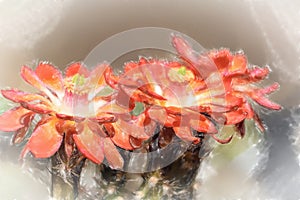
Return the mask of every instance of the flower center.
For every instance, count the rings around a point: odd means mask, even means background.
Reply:
[[[87,84],[89,83],[89,78],[85,77],[85,76],[78,73],[71,77],[66,77],[64,81],[65,91],[63,99],[63,103],[61,107],[60,108],[60,112],[61,112],[67,115],[76,116],[85,116],[89,109],[88,107],[89,103],[88,99],[88,95],[91,89],[91,85]]]
[[[194,79],[195,77],[192,71],[188,69],[184,66],[180,66],[182,67],[172,68],[170,69],[168,73],[168,76],[172,82],[180,82],[178,83],[188,82]]]
[[[84,85],[85,81],[85,77],[84,76],[77,73],[77,74],[72,77],[72,83],[77,86],[80,86]]]
[[[88,93],[90,88],[87,84],[88,80],[88,78],[84,77],[85,76],[78,73],[71,77],[67,77],[65,81],[65,88],[67,93],[70,93],[78,95],[83,95]]]

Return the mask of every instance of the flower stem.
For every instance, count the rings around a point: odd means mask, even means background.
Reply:
[[[70,159],[65,160],[66,156],[62,146],[57,153],[51,158],[52,170],[52,180],[51,195],[54,200],[74,200],[77,198],[79,189],[80,175],[85,162],[85,158],[84,160],[78,151],[74,152]]]
[[[54,200],[74,200],[76,197],[76,188],[77,186],[69,184],[60,176],[56,174],[53,173],[52,176],[52,182],[51,195]],[[54,160],[53,158],[52,161]]]

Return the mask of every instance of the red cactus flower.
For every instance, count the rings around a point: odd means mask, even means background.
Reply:
[[[79,63],[75,63],[66,68],[65,78],[58,69],[47,63],[40,63],[34,71],[28,67],[23,66],[21,70],[21,75],[25,81],[39,90],[40,94],[33,94],[24,92],[14,89],[2,90],[2,95],[6,98],[12,101],[20,104],[20,106],[4,113],[0,117],[0,130],[5,131],[16,131],[19,138],[24,135],[35,114],[39,114],[42,118],[37,124],[24,149],[23,155],[29,151],[39,158],[46,158],[52,156],[59,148],[64,138],[66,152],[69,156],[72,152],[74,142],[84,156],[96,163],[101,163],[105,155],[106,158],[112,167],[119,168],[123,166],[123,161],[111,139],[104,133],[101,123],[108,122],[112,122],[116,120],[116,114],[124,113],[128,111],[116,103],[112,94],[104,96],[98,95],[107,86],[103,74],[109,67],[104,64],[100,65],[91,72]]]
[[[243,53],[232,54],[227,50],[219,50],[211,51],[207,54],[197,54],[182,37],[173,36],[173,44],[182,60],[170,62],[152,59],[148,60],[142,57],[138,62],[130,62],[125,65],[125,73],[115,82],[111,83],[111,86],[126,94],[127,98],[125,101],[129,102],[136,101],[145,103],[146,107],[145,111],[149,118],[162,124],[167,127],[172,127],[177,136],[184,140],[192,141],[195,143],[199,142],[199,138],[193,137],[192,130],[211,134],[218,142],[225,143],[229,142],[232,138],[232,136],[224,140],[218,139],[215,135],[217,131],[210,119],[206,116],[210,116],[217,124],[234,125],[242,137],[244,133],[243,127],[245,119],[254,119],[257,123],[259,128],[263,131],[263,125],[249,102],[249,98],[261,105],[269,109],[277,110],[281,108],[278,104],[271,102],[265,95],[271,93],[277,89],[279,85],[276,83],[266,88],[261,89],[255,84],[265,78],[269,72],[268,68],[263,68],[255,67],[249,68],[246,58]],[[124,95],[122,95],[122,99],[124,102]]]
[[[150,120],[147,116],[145,112],[143,112],[136,116],[129,114],[120,116],[118,119],[115,123],[105,123],[104,125],[106,130],[109,134],[110,135],[113,142],[118,146],[126,150],[133,150],[141,147],[142,143],[150,138],[155,133],[156,125],[155,121]]]
[[[108,65],[103,64],[90,71],[79,63],[72,64],[66,69],[64,77],[59,70],[47,63],[40,63],[34,71],[24,65],[21,70],[21,75],[26,82],[38,89],[39,93],[31,94],[16,89],[2,90],[2,96],[20,105],[0,115],[0,131],[16,132],[13,142],[21,142],[36,115],[40,117],[24,149],[23,156],[29,151],[39,158],[46,158],[52,156],[63,143],[67,155],[71,156],[75,145],[84,156],[96,163],[102,163],[104,156],[112,168],[122,168],[123,160],[115,146],[121,147],[126,150],[133,150],[140,147],[143,142],[152,136],[157,125],[172,128],[175,134],[184,141],[199,143],[200,139],[192,133],[196,131],[210,135],[220,143],[228,143],[233,136],[223,140],[216,137],[218,125],[234,125],[241,135],[244,136],[244,119],[254,119],[262,131],[264,127],[252,106],[251,100],[266,108],[276,110],[281,109],[280,105],[270,101],[266,96],[278,89],[279,85],[275,83],[266,88],[260,88],[257,84],[265,78],[269,72],[268,68],[250,67],[244,54],[240,53],[233,54],[228,50],[214,50],[204,54],[200,54],[194,51],[184,39],[178,36],[173,36],[172,42],[180,58],[175,61],[158,60],[141,58],[138,62],[130,62],[125,64],[124,73],[119,76],[113,75],[112,70]],[[137,105],[143,105],[143,110],[137,114],[132,113]],[[102,94],[108,86],[115,89],[111,94]]]
[[[177,136],[183,140],[195,143],[199,143],[200,139],[192,135],[193,130],[216,135],[217,131],[214,125],[203,113],[199,112],[197,108],[200,107],[205,111],[211,110],[210,106],[211,106],[212,97],[218,100],[219,91],[215,91],[215,94],[211,94],[209,90],[205,89],[205,83],[201,80],[197,78],[193,71],[183,65],[183,63],[176,61],[172,62],[142,58],[137,62],[130,62],[125,65],[124,69],[124,73],[117,82],[118,86],[114,85],[111,86],[119,90],[119,94],[126,94],[119,97],[121,97],[120,101],[127,103],[129,106],[133,102],[143,102],[145,105],[145,112],[147,120],[157,122],[163,126],[172,128]],[[132,132],[127,134],[132,137]],[[136,122],[134,126],[139,126]]]
[[[263,125],[257,114],[255,112],[248,99],[251,99],[260,105],[266,108],[276,110],[281,109],[281,106],[269,100],[266,95],[275,91],[279,88],[279,84],[275,83],[266,88],[261,88],[254,84],[264,80],[269,73],[269,68],[261,68],[256,66],[250,67],[244,54],[242,53],[231,54],[228,49],[210,51],[207,56],[196,53],[183,38],[174,35],[173,40],[173,44],[182,59],[194,70],[200,72],[199,76],[200,76],[204,79],[206,83],[210,83],[209,77],[216,72],[221,76],[222,83],[226,93],[224,97],[226,101],[225,105],[231,108],[227,111],[222,113],[211,113],[211,116],[216,119],[221,119],[220,123],[224,123],[230,125],[235,125],[242,137],[244,134],[242,127],[246,118],[255,120],[261,131],[265,131]]]

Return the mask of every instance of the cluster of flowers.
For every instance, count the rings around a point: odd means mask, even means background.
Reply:
[[[172,36],[172,42],[178,54],[177,58],[172,61],[141,58],[136,62],[124,63],[124,73],[115,76],[111,67],[107,64],[100,64],[90,72],[82,63],[74,63],[66,68],[64,75],[55,67],[48,63],[42,62],[34,70],[26,66],[21,67],[21,76],[28,83],[40,91],[36,94],[28,93],[15,89],[2,90],[2,96],[18,104],[18,106],[3,113],[0,117],[0,131],[15,132],[13,140],[15,144],[21,142],[26,138],[27,142],[22,153],[23,157],[30,151],[35,157],[42,158],[52,157],[63,144],[67,156],[71,156],[76,147],[85,157],[98,164],[103,162],[104,156],[112,168],[122,168],[124,161],[116,147],[131,151],[140,148],[144,142],[152,137],[157,127],[166,127],[173,130],[176,136],[182,140],[197,144],[202,140],[195,133],[200,132],[205,135],[209,135],[221,143],[228,143],[233,138],[221,139],[217,137],[219,125],[233,125],[242,138],[245,133],[244,128],[244,119],[254,119],[262,131],[264,127],[252,106],[252,101],[269,109],[279,110],[280,106],[267,99],[266,95],[278,89],[279,85],[275,83],[265,88],[258,87],[256,83],[266,78],[269,72],[269,68],[262,68],[248,65],[245,55],[241,53],[232,54],[228,49],[214,50],[201,54],[195,52],[181,36]],[[35,125],[32,134],[28,136],[28,129],[33,125],[33,119],[40,120]]]

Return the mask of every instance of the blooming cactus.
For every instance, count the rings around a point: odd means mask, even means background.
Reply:
[[[106,134],[100,124],[115,121],[115,114],[125,113],[127,110],[115,103],[112,94],[105,96],[100,96],[97,94],[106,88],[105,77],[102,75],[108,67],[106,64],[100,65],[90,72],[81,63],[75,63],[66,68],[65,77],[63,77],[60,71],[48,63],[40,63],[34,71],[28,67],[23,66],[21,70],[21,75],[25,81],[39,90],[39,94],[26,93],[16,89],[2,90],[2,95],[6,98],[21,105],[0,115],[0,130],[5,131],[17,131],[17,135],[24,134],[35,114],[41,115],[41,120],[38,122],[23,151],[23,156],[29,151],[39,158],[46,158],[52,156],[59,148],[63,140],[65,147],[66,153],[69,157],[74,149],[74,142],[83,155],[96,163],[101,163],[105,155],[106,158],[112,167],[120,168],[123,164],[123,161],[110,138]],[[112,150],[115,153],[107,153]]]
[[[124,74],[111,86],[126,94],[128,98],[127,102],[144,102],[146,117],[157,122],[166,127],[172,127],[176,135],[183,140],[197,143],[201,140],[193,134],[193,130],[199,132],[205,133],[210,135],[221,143],[229,143],[233,136],[223,140],[216,137],[217,131],[215,125],[234,125],[242,138],[245,134],[244,123],[245,119],[254,119],[257,123],[259,130],[264,131],[263,124],[254,110],[249,99],[253,100],[262,106],[269,109],[279,110],[281,106],[267,99],[266,95],[271,93],[278,89],[279,85],[275,83],[266,88],[260,88],[255,84],[265,78],[269,72],[268,68],[251,67],[247,62],[245,55],[243,53],[231,54],[227,49],[217,50],[213,50],[205,54],[199,54],[193,51],[187,42],[182,37],[174,36],[172,41],[176,49],[181,60],[168,62],[170,61],[141,58],[138,62],[130,62],[125,64],[124,69]]]
[[[246,57],[243,53],[232,54],[226,49],[221,50],[213,50],[208,53],[208,57],[212,60],[216,67],[218,72],[222,78],[222,83],[225,90],[225,95],[226,105],[230,105],[231,109],[223,113],[211,113],[212,117],[220,116],[221,115],[223,119],[223,123],[227,125],[235,125],[242,137],[244,135],[243,128],[245,118],[254,119],[257,123],[258,127],[261,131],[265,131],[263,125],[248,99],[251,99],[260,105],[268,109],[277,110],[281,109],[281,106],[269,100],[266,95],[275,91],[279,88],[279,84],[275,83],[265,88],[260,88],[254,83],[264,80],[269,73],[269,68],[261,68],[256,66],[252,67],[248,65]],[[189,64],[192,69],[195,69],[201,72],[205,75],[209,74],[203,67],[202,56],[193,51],[186,41],[179,37],[173,37],[173,43],[179,55]],[[209,80],[205,81],[209,83]]]
[[[117,76],[113,74],[111,67],[105,64],[97,66],[94,70],[90,71],[79,63],[75,63],[66,68],[64,77],[58,69],[47,63],[40,63],[34,71],[25,65],[21,70],[21,77],[41,92],[35,94],[27,93],[16,89],[2,90],[2,96],[18,104],[16,108],[7,111],[0,116],[0,131],[16,131],[14,141],[19,142],[25,137],[28,128],[36,115],[40,115],[40,120],[36,125],[23,151],[23,155],[30,151],[37,157],[44,158],[52,156],[63,143],[66,155],[70,157],[76,146],[85,157],[96,163],[102,163],[104,156],[112,168],[122,168],[124,162],[116,147],[128,150],[134,150],[143,146],[143,143],[152,137],[157,127],[165,127],[181,139],[196,144],[202,140],[195,132],[210,135],[221,143],[228,143],[233,138],[220,139],[216,136],[219,125],[234,125],[242,137],[244,133],[244,120],[253,118],[257,123],[259,128],[263,131],[263,126],[253,108],[249,99],[267,108],[276,110],[281,109],[279,105],[268,100],[266,95],[275,91],[280,86],[276,83],[266,88],[260,88],[255,84],[265,78],[269,72],[268,68],[250,67],[247,62],[245,55],[241,53],[232,54],[226,49],[211,51],[205,54],[200,54],[194,51],[184,39],[178,36],[173,36],[172,41],[179,58],[174,61],[141,58],[139,61],[126,63],[124,67],[124,73]],[[106,94],[102,93],[108,87],[113,88],[113,92]],[[137,107],[141,107],[137,113],[134,112]]]

